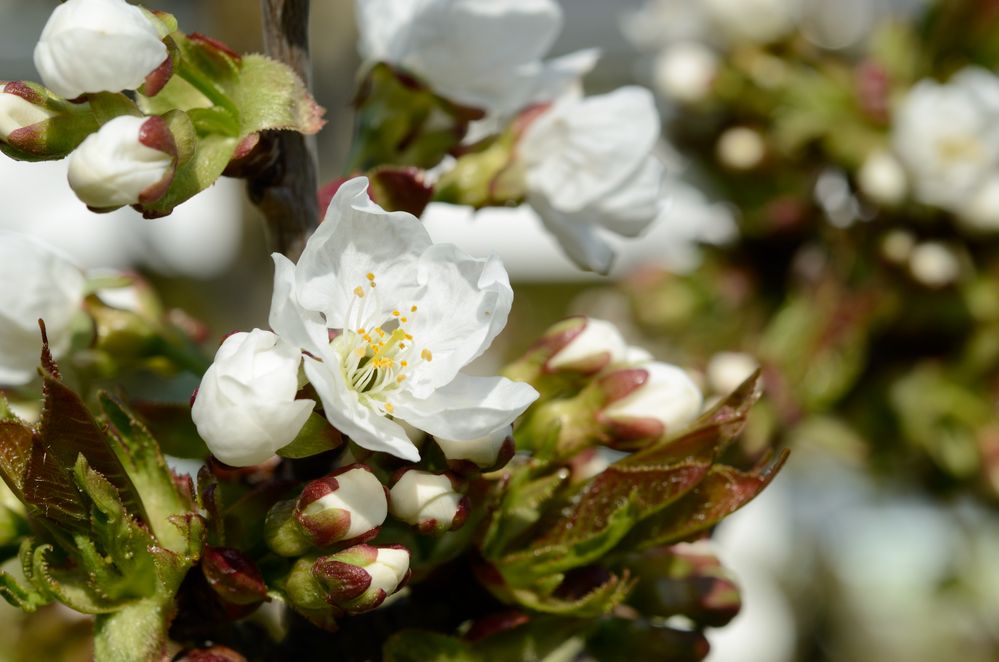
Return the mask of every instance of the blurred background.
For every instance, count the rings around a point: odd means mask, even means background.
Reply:
[[[579,312],[614,321],[632,341],[691,371],[709,393],[724,393],[757,365],[763,369],[768,393],[753,414],[744,442],[750,449],[775,444],[792,448],[790,463],[763,495],[720,527],[714,541],[743,590],[743,611],[732,624],[711,634],[714,662],[999,660],[999,425],[999,178],[999,80],[999,3],[994,0],[562,0],[566,26],[552,56],[597,45],[604,56],[585,84],[591,93],[635,83],[651,87],[659,96],[664,123],[662,158],[669,164],[671,208],[643,238],[619,242],[620,257],[609,279],[575,270],[527,208],[483,211],[433,204],[424,219],[436,240],[455,242],[473,254],[498,253],[508,266],[517,294],[511,321],[489,361],[514,357],[553,321]],[[0,158],[0,227],[36,234],[74,256],[83,267],[137,268],[156,282],[168,302],[207,322],[213,336],[265,324],[272,276],[263,221],[245,199],[239,182],[224,180],[165,219],[147,221],[128,210],[100,216],[89,214],[64,183],[64,164],[22,164]],[[330,121],[319,137],[322,181],[340,176],[352,133],[351,102],[358,63],[351,0],[313,2],[312,40],[317,95]],[[86,620],[54,607],[28,618],[0,603],[0,659],[88,659]],[[162,1],[155,7],[176,14],[182,29],[214,35],[240,51],[260,51],[258,13],[246,0]],[[31,52],[54,0],[0,0],[0,71],[5,79],[35,78]]]

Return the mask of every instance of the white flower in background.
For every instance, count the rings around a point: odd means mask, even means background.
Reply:
[[[446,531],[459,528],[467,516],[468,503],[464,496],[455,490],[451,478],[444,474],[437,474],[416,470],[409,470],[404,473],[390,490],[390,511],[394,517],[402,521],[419,527],[421,531],[428,533],[442,533]]]
[[[32,103],[21,96],[5,91],[6,84],[0,81],[0,141],[6,141],[12,132],[49,119],[55,115],[53,112]]]
[[[975,231],[992,232],[999,231],[999,170],[984,182],[962,208],[958,219],[967,228]]]
[[[119,116],[106,123],[96,132],[87,137],[70,155],[68,161],[68,182],[78,198],[93,209],[108,209],[155,199],[161,196],[170,182],[173,174],[176,152],[172,139],[162,119],[158,117],[145,118],[129,116]]]
[[[541,59],[549,50],[561,28],[562,12],[555,0],[356,0],[361,56],[369,63],[386,62],[403,69],[423,80],[438,93],[455,101],[494,112],[517,110],[536,84],[536,78],[545,72]]]
[[[857,178],[859,188],[862,193],[876,203],[887,206],[895,206],[903,202],[908,191],[907,177],[904,168],[894,155],[887,151],[878,150],[868,155],[858,173]]]
[[[646,381],[625,396],[610,403],[601,414],[602,419],[625,426],[638,421],[657,421],[663,427],[663,432],[671,434],[694,420],[700,412],[703,402],[702,392],[685,371],[676,366],[659,362],[654,362],[635,368],[646,373]]]
[[[699,0],[648,0],[640,9],[627,12],[622,16],[621,27],[626,37],[639,48],[647,50],[656,50],[681,41],[691,41],[708,42],[712,31],[711,23],[703,2]]]
[[[72,99],[86,93],[139,89],[147,76],[166,60],[168,53],[157,28],[140,8],[121,0],[69,0],[55,8],[44,28],[34,52],[34,62],[45,86],[63,97]]]
[[[584,98],[574,94],[566,94],[528,127],[518,147],[526,178],[528,203],[538,212],[546,226],[559,240],[567,254],[581,267],[603,273],[610,270],[615,251],[601,233],[607,231],[629,237],[637,236],[651,223],[661,208],[661,188],[664,169],[654,152],[660,131],[660,122],[652,94],[644,88],[629,86],[608,94]]]
[[[763,44],[775,41],[788,34],[794,29],[799,0],[702,0],[706,12],[711,20],[724,34],[729,40]]]
[[[360,446],[415,461],[420,454],[394,417],[430,434],[456,440],[473,440],[513,421],[538,395],[531,386],[497,377],[471,377],[459,371],[484,352],[505,325],[513,297],[505,269],[496,258],[475,259],[449,244],[434,244],[417,218],[405,212],[386,212],[369,200],[366,177],[344,182],[332,200],[323,223],[308,242],[297,266],[280,254],[273,255],[277,271],[269,323],[277,334],[306,352],[305,373],[321,398],[328,420]]]
[[[738,126],[728,129],[719,137],[716,147],[717,157],[724,166],[736,170],[752,170],[760,164],[766,155],[766,144],[761,134],[757,130],[747,127]]]
[[[85,278],[83,273],[65,257],[46,245],[18,233],[0,231],[0,385],[20,385],[28,383],[35,377],[41,351],[41,337],[37,320],[44,319],[51,352],[58,359],[69,349],[73,320],[80,311],[85,291]]]
[[[927,79],[916,85],[903,100],[895,113],[893,129],[894,150],[910,175],[914,196],[921,201],[959,214],[999,166],[999,78],[984,69],[968,68],[956,74],[945,85]]]
[[[942,288],[954,283],[960,278],[961,270],[960,260],[953,248],[941,242],[933,241],[928,241],[919,244],[912,250],[909,260],[909,268],[913,277],[922,284],[932,288]]]
[[[304,425],[315,405],[313,400],[295,400],[301,356],[297,348],[268,331],[255,329],[248,333],[237,333],[226,338],[215,355],[214,361],[203,377],[192,406],[192,418],[200,435],[216,458],[231,466],[249,466],[265,461],[292,441]]]
[[[664,48],[657,57],[654,63],[654,80],[658,91],[667,98],[688,104],[696,103],[706,98],[709,94],[719,67],[719,57],[713,50],[698,42],[681,42]]]

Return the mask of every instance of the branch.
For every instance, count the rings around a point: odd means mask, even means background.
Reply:
[[[261,209],[268,223],[273,249],[296,261],[308,238],[319,223],[316,138],[289,131],[264,132],[253,159],[263,165],[247,180],[250,200]],[[312,81],[308,42],[309,0],[261,0],[264,46],[268,55],[290,66],[311,90]]]

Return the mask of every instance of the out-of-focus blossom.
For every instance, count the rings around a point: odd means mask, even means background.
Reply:
[[[936,288],[944,287],[955,282],[959,279],[961,271],[960,261],[953,249],[943,243],[935,241],[928,241],[919,244],[913,249],[909,259],[909,268],[912,275],[919,282],[929,287]]]
[[[562,11],[554,0],[356,0],[362,58],[371,63],[382,61],[397,66],[427,82],[436,92],[455,101],[492,112],[513,111],[525,103],[545,71],[541,59],[549,50],[562,27]]]
[[[433,244],[418,219],[405,212],[386,212],[369,199],[365,177],[344,182],[331,202],[324,222],[309,240],[297,266],[281,254],[273,254],[277,272],[269,322],[276,333],[305,352],[305,373],[323,402],[327,419],[362,447],[416,461],[420,454],[396,418],[436,436],[457,440],[475,439],[513,421],[538,396],[533,387],[498,377],[471,377],[459,371],[485,351],[506,323],[513,296],[505,270],[497,259],[475,259],[448,244]]]
[[[872,153],[867,157],[857,175],[858,184],[861,192],[876,203],[887,206],[894,206],[899,204],[904,200],[908,190],[907,177],[904,169],[897,159],[889,152],[880,150]]]
[[[968,68],[959,72],[946,83],[924,80],[911,89],[895,113],[893,128],[894,149],[910,175],[914,195],[921,202],[960,214],[997,170],[999,166],[999,77],[983,69]]]
[[[70,186],[79,198],[92,209],[110,209],[146,201],[154,201],[163,195],[173,176],[176,156],[176,147],[164,121],[158,117],[145,118],[128,116],[121,116],[113,119],[85,139],[69,157],[68,178]]]
[[[525,172],[529,203],[539,214],[547,227],[559,240],[568,255],[581,267],[603,273],[609,271],[614,258],[614,250],[602,234],[606,231],[629,237],[637,236],[654,220],[661,206],[663,167],[654,151],[659,135],[659,118],[651,92],[640,87],[625,87],[608,94],[584,98],[574,94],[566,94],[528,127],[519,145],[519,152]]]
[[[715,394],[726,395],[732,392],[746,380],[759,366],[758,361],[748,354],[737,352],[719,352],[710,359],[706,370],[707,384]]]
[[[665,48],[656,58],[654,65],[654,81],[659,92],[665,97],[682,103],[691,104],[701,101],[708,96],[719,67],[719,58],[713,50],[698,42],[681,42]]]
[[[784,36],[794,29],[799,0],[703,0],[704,7],[710,18],[730,40],[764,44],[774,41]]]
[[[34,52],[34,62],[45,85],[59,95],[71,99],[86,93],[139,89],[149,74],[167,59],[167,49],[157,28],[141,9],[122,0],[69,0],[55,8],[44,28]]]
[[[716,149],[719,161],[726,167],[736,170],[752,170],[762,162],[766,154],[766,145],[763,138],[757,130],[747,127],[734,127],[727,130],[719,137]]]
[[[85,290],[85,275],[68,259],[50,247],[18,233],[0,231],[0,385],[19,385],[29,383],[35,376],[41,349],[41,337],[37,320],[44,319],[50,348],[56,358],[63,356],[70,346],[73,320],[80,312]]]
[[[315,405],[313,400],[296,400],[301,355],[295,347],[268,331],[256,329],[249,333],[236,333],[226,339],[217,352],[214,361],[203,377],[192,406],[192,417],[200,435],[218,460],[234,466],[249,466],[263,462],[292,441],[302,428]]]

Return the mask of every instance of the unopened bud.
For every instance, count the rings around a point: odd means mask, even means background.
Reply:
[[[201,563],[202,571],[210,587],[227,603],[240,606],[257,604],[267,599],[267,587],[259,569],[247,556],[238,550],[229,548],[219,548],[206,546]]]
[[[320,627],[331,627],[336,617],[346,613],[360,613],[379,607],[388,596],[399,590],[409,578],[410,552],[405,548],[397,545],[381,547],[361,544],[331,555],[320,557],[304,557],[297,561],[288,578],[286,590],[292,606]]]
[[[324,548],[343,541],[360,542],[374,537],[387,516],[388,500],[385,488],[367,466],[353,464],[307,484],[297,501],[278,503],[268,514],[266,525],[266,541],[276,553],[287,556],[301,555],[311,547]]]
[[[23,94],[16,94],[16,86],[9,91],[6,87],[12,83],[3,83],[0,92],[0,140],[6,142],[12,133],[52,118],[56,113],[50,110],[40,103],[34,103]]]
[[[129,116],[119,116],[106,123],[96,133],[89,135],[69,157],[68,174],[69,183],[79,199],[95,210],[109,210],[126,205],[151,203],[162,197],[171,183],[175,169],[177,150],[172,135],[163,119],[156,116],[145,118]]]
[[[145,81],[146,77],[166,60],[168,52],[157,27],[143,10],[122,0],[68,0],[54,10],[44,28],[34,52],[34,62],[45,85],[61,96],[71,100],[86,93],[115,92],[138,89]]]
[[[90,134],[97,129],[97,124],[88,104],[70,104],[53,96],[48,90],[36,83],[20,81],[0,82],[0,149],[13,158],[26,161],[49,160],[64,158]]]
[[[505,465],[513,455],[515,450],[512,435],[512,426],[508,425],[494,431],[487,436],[467,441],[451,440],[435,437],[437,444],[441,449],[447,459],[452,462],[468,461],[483,469],[497,469]]]
[[[609,322],[586,317],[568,319],[553,328],[546,334],[545,338],[554,341],[554,351],[546,364],[547,369],[551,371],[565,370],[592,373],[600,370],[612,363],[620,360],[626,355],[627,345],[617,328]]]
[[[611,373],[600,379],[600,387],[607,395],[607,404],[597,417],[606,426],[612,439],[609,445],[625,447],[637,442],[657,438],[680,429],[691,421],[700,413],[703,397],[698,387],[682,369],[665,363],[654,362],[638,368],[625,369]]]
[[[719,352],[712,357],[708,364],[706,374],[709,387],[717,394],[726,395],[736,390],[759,366],[756,360],[748,354],[736,352]]]
[[[427,534],[439,534],[460,528],[468,516],[469,506],[468,499],[457,491],[451,477],[445,474],[437,474],[416,470],[407,470],[396,482],[390,491],[390,509],[393,516],[406,523],[417,526],[420,532]]]

